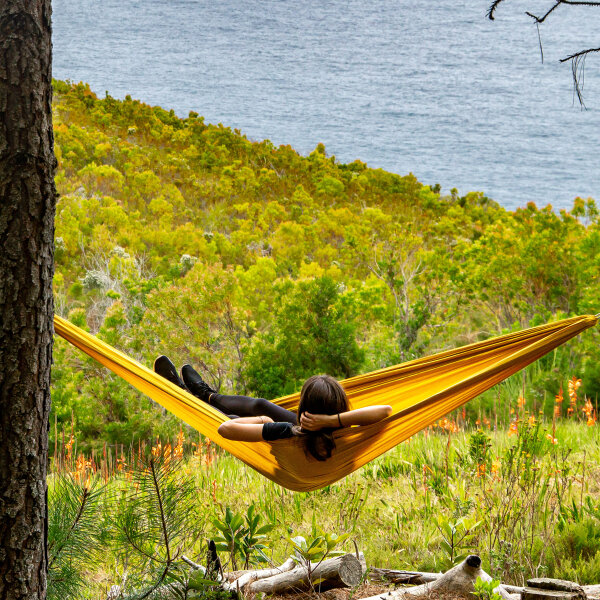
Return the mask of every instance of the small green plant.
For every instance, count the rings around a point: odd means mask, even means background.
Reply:
[[[504,575],[518,572],[519,568],[519,561],[515,560],[515,553],[513,550],[513,545],[511,542],[500,539],[496,548],[492,548],[490,553],[491,573],[498,575]]]
[[[486,466],[488,471],[491,461],[490,451],[491,445],[491,439],[483,430],[478,430],[469,436],[469,456],[472,462],[475,466],[484,465]]]
[[[482,577],[478,577],[474,585],[474,595],[481,600],[502,600],[502,596],[498,593],[494,591],[500,584],[500,580],[495,580],[485,581],[480,578]]]
[[[227,506],[223,520],[215,518],[211,521],[219,533],[214,540],[217,551],[229,552],[232,569],[237,570],[237,557],[241,558],[244,569],[248,569],[250,565],[268,562],[268,558],[263,551],[269,547],[265,543],[267,534],[273,530],[274,524],[270,523],[260,526],[262,516],[256,513],[256,507],[254,503],[249,506],[245,516],[234,512]]]
[[[194,570],[188,578],[187,589],[190,593],[186,598],[197,600],[231,600],[237,596],[234,592],[222,589],[220,577],[215,565],[212,559],[210,549],[207,555],[207,566],[204,570],[200,568]]]
[[[467,557],[469,552],[460,552],[469,548],[474,537],[474,531],[478,528],[482,521],[477,521],[463,517],[453,520],[447,517],[442,516],[434,520],[436,526],[442,535],[442,539],[440,544],[446,553],[446,562],[449,567],[456,565]]]
[[[313,530],[312,535],[308,539],[303,536],[298,536],[288,539],[292,545],[294,553],[292,557],[295,561],[305,567],[307,571],[309,583],[314,590],[314,584],[312,576],[313,572],[325,559],[343,555],[343,551],[335,550],[336,547],[340,545],[349,537],[348,533],[340,535],[330,533],[326,533],[321,530],[317,530],[313,518]]]

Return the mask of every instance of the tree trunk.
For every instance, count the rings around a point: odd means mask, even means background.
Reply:
[[[56,194],[53,180],[55,167],[51,114],[51,0],[0,0],[0,600],[38,600],[46,597],[47,560],[47,533],[46,478],[53,308],[52,295],[54,218]]]

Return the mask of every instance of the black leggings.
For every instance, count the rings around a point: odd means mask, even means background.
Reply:
[[[216,393],[211,393],[209,403],[214,407],[232,418],[236,417],[259,416],[267,416],[271,418],[276,422],[287,422],[297,425],[297,417],[296,413],[285,409],[263,398],[255,398],[237,395],[224,395]]]

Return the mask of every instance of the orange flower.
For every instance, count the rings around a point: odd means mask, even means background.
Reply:
[[[518,399],[517,402],[518,406],[521,408],[525,406],[526,400],[523,394],[520,394]]]
[[[586,399],[584,406],[582,410],[584,413],[586,418],[586,422],[588,426],[592,426],[595,424],[596,420],[595,412],[591,402],[589,398]]]
[[[168,443],[164,448],[163,454],[163,458],[164,458],[166,463],[169,463],[173,455],[172,452],[172,447],[170,443]]]
[[[595,412],[591,402],[589,398],[586,398],[586,400],[584,406],[582,410],[587,418],[589,419],[594,417]]]
[[[534,415],[531,415],[528,420],[528,425],[531,426],[535,426],[536,422],[536,419]]]
[[[125,458],[123,454],[121,454],[121,455],[117,460],[117,471],[122,471],[126,465]]]
[[[497,478],[499,477],[500,464],[499,461],[494,461],[491,466],[491,475]]]
[[[182,430],[180,428],[180,431],[177,437],[177,444],[173,450],[173,455],[175,459],[181,459],[183,456],[183,443],[185,439],[184,435]]]
[[[75,466],[75,470],[73,473],[75,480],[85,484],[84,485],[85,487],[89,487],[91,480],[91,473],[92,465],[91,460],[86,459],[85,456],[80,454],[76,460]]]
[[[552,436],[551,434],[547,434],[546,437],[550,442],[550,443],[554,445],[558,443],[557,439]]]
[[[508,435],[511,436],[517,434],[518,434],[518,421],[516,420],[514,421],[512,421],[509,428]]]
[[[66,455],[66,459],[65,459],[67,464],[71,463],[72,457],[72,451],[75,440],[75,439],[72,433],[71,433],[69,441],[66,443],[65,447],[67,452]]]
[[[458,431],[458,425],[453,421],[448,420],[447,418],[443,418],[442,420],[438,421],[437,426],[451,433],[454,433]]]
[[[477,477],[481,477],[485,475],[486,469],[486,467],[484,463],[482,463],[478,465],[477,470]]]
[[[162,445],[158,438],[157,437],[156,445],[153,445],[151,449],[151,453],[153,457],[157,458],[157,457],[161,456],[162,452]]]
[[[581,379],[577,379],[574,375],[568,382],[568,392],[570,400],[570,404],[569,408],[567,412],[569,416],[573,414],[577,407],[577,390],[581,385]]]
[[[576,395],[576,394],[577,389],[581,386],[581,379],[576,378],[576,376],[574,376],[569,380],[568,384],[569,396]]]

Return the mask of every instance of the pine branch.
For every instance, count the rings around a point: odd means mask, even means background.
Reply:
[[[157,581],[152,587],[139,597],[139,600],[146,598],[151,594],[157,589],[158,589],[164,580],[169,571],[170,567],[170,563],[165,566],[161,575]]]
[[[129,530],[125,530],[124,533],[128,542],[129,542],[132,547],[145,557],[149,559],[150,561],[154,561],[159,563],[161,562],[159,559],[145,551],[142,547],[137,544],[137,543],[130,534]]]
[[[154,459],[151,459],[150,464],[151,471],[159,508],[162,528],[162,533],[167,554],[167,571],[171,563],[171,555],[168,531],[167,526],[163,504],[163,499],[156,472],[156,465]]]
[[[490,20],[494,20],[495,18],[494,13],[500,3],[504,1],[505,0],[495,0],[490,7],[486,15]]]
[[[90,491],[86,488],[84,488],[80,506],[77,514],[67,534],[62,543],[58,548],[55,554],[53,554],[48,564],[48,569],[50,569],[61,552],[67,545],[72,535],[79,523],[82,517],[88,501],[90,495]],[[51,549],[49,546],[49,551]]]

